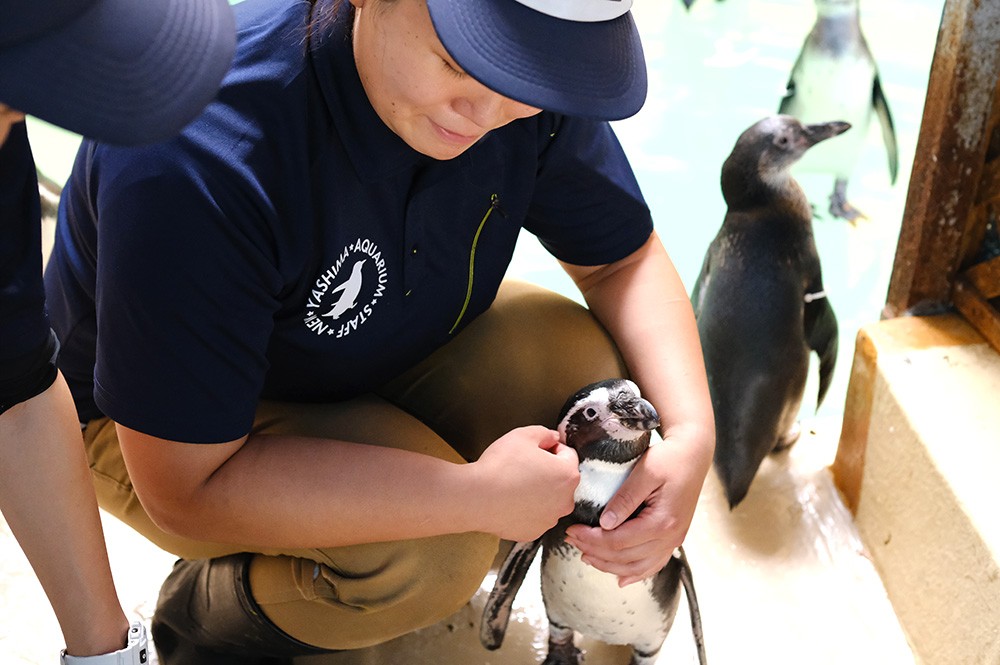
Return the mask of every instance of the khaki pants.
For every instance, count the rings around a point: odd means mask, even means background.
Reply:
[[[490,443],[515,427],[534,423],[554,427],[561,406],[574,391],[591,382],[625,374],[625,368],[609,336],[584,307],[562,297],[526,283],[505,283],[493,307],[442,349],[372,394],[336,404],[260,403],[253,431],[327,437],[378,445],[395,445],[453,461],[475,460]],[[257,553],[250,566],[250,585],[254,597],[268,617],[285,632],[303,642],[327,649],[355,649],[379,643],[439,621],[457,610],[474,595],[497,553],[498,538],[483,533],[463,533],[420,539],[334,548],[276,551],[247,544],[238,546],[193,541],[164,533],[151,522],[134,494],[120,451],[113,422],[104,417],[88,424],[85,436],[100,505],[165,550],[185,558],[216,557],[242,551]],[[302,520],[309,520],[309,506],[302,506]]]

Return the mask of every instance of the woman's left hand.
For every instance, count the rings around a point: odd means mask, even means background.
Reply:
[[[669,561],[675,548],[683,542],[693,517],[705,475],[701,455],[692,451],[684,442],[667,439],[651,447],[636,466],[630,476],[609,503],[601,517],[601,526],[572,525],[567,532],[568,542],[581,550],[584,561],[598,569],[619,576],[619,586],[625,586],[655,574]],[[633,519],[628,519],[640,506],[641,510]]]

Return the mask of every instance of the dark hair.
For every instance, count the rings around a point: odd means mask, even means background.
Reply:
[[[330,28],[340,15],[342,6],[348,0],[331,0],[327,3],[320,0],[307,0],[311,6],[310,19],[307,26],[307,30],[310,40],[316,35],[321,35]],[[388,5],[395,0],[375,0],[381,5]],[[353,19],[353,6],[347,15]]]
[[[343,0],[333,0],[330,2],[321,2],[318,0],[308,0],[311,6],[309,23],[308,24],[308,33],[311,39],[313,35],[320,34],[329,28],[335,21]]]

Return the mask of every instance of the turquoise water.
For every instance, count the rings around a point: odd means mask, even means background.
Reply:
[[[718,183],[720,167],[740,132],[761,118],[776,111],[793,64],[814,17],[813,0],[698,0],[688,13],[679,0],[636,0],[634,11],[647,56],[650,84],[647,104],[637,115],[614,126],[631,160],[654,217],[655,223],[689,291],[697,276],[706,249],[721,223],[725,209]],[[841,325],[840,352],[831,390],[818,415],[836,418],[842,413],[857,329],[878,319],[884,302],[898,235],[943,0],[882,0],[862,3],[862,26],[880,69],[882,84],[895,121],[900,153],[899,178],[891,186],[879,127],[871,127],[868,144],[848,188],[849,199],[870,217],[852,226],[825,213],[833,177],[800,173],[799,180],[819,212],[814,227],[828,293]],[[33,120],[30,131],[40,168],[59,182],[69,173],[78,137]],[[532,280],[578,299],[574,286],[532,237],[523,236],[510,274]],[[803,409],[812,412],[815,388],[809,386]]]

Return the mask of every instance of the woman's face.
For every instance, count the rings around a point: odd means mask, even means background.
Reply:
[[[358,71],[366,93],[375,110],[386,125],[416,151],[436,159],[445,160],[458,156],[487,133],[516,119],[537,114],[539,109],[516,102],[489,89],[462,71],[446,51],[435,33],[425,0],[350,0],[356,9],[353,32],[353,47]]]
[[[0,147],[5,142],[13,125],[24,120],[24,114],[8,107],[0,102]]]

